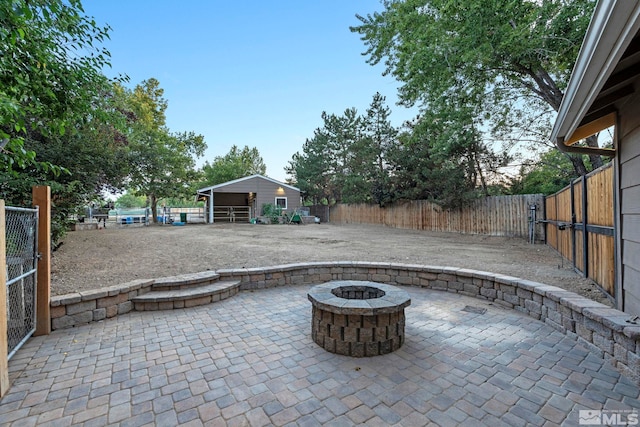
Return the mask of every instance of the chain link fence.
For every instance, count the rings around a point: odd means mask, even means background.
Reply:
[[[36,324],[35,313],[37,258],[38,209],[31,209],[11,207],[5,207],[5,216],[6,226],[5,231],[6,245],[7,289],[8,350],[10,358],[27,339],[34,333]]]

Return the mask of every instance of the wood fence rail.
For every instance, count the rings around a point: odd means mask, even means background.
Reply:
[[[479,199],[463,209],[455,210],[445,210],[436,204],[423,200],[401,202],[382,208],[377,205],[361,204],[338,204],[331,207],[329,215],[331,223],[358,223],[384,225],[389,227],[432,231],[453,232],[499,236],[531,238],[531,231],[535,231],[535,239],[544,241],[545,237],[543,225],[530,222],[533,205],[538,215],[543,214],[544,196],[540,194],[532,195],[494,196]]]
[[[615,299],[615,260],[614,207],[613,200],[614,188],[612,163],[610,163],[574,181],[568,186],[555,194],[547,197],[545,212],[547,227],[547,243],[573,264],[574,269],[594,281],[611,297]]]

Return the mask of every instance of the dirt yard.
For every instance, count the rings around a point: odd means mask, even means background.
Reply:
[[[561,287],[609,305],[608,300],[589,280],[582,278],[553,250],[542,244],[531,245],[522,239],[428,232],[398,229],[377,226],[320,224],[298,225],[272,225],[226,224],[174,226],[167,225],[143,226],[118,226],[109,224],[108,229],[69,232],[60,248],[53,254],[52,269],[52,295],[59,295],[118,284],[141,278],[154,278],[224,268],[258,267],[310,261],[371,261],[405,263],[466,268],[510,275]]]

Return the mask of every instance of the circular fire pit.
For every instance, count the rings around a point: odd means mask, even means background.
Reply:
[[[407,292],[390,285],[365,281],[333,281],[312,287],[307,296],[312,304],[312,337],[315,342],[329,352],[356,357],[375,356],[389,353],[401,347],[404,341],[405,317],[404,308],[410,305],[411,301]]]

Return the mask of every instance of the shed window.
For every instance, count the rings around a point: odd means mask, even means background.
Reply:
[[[288,209],[287,208],[287,198],[285,197],[276,197],[275,199],[275,203],[276,207],[278,207],[284,210]]]

